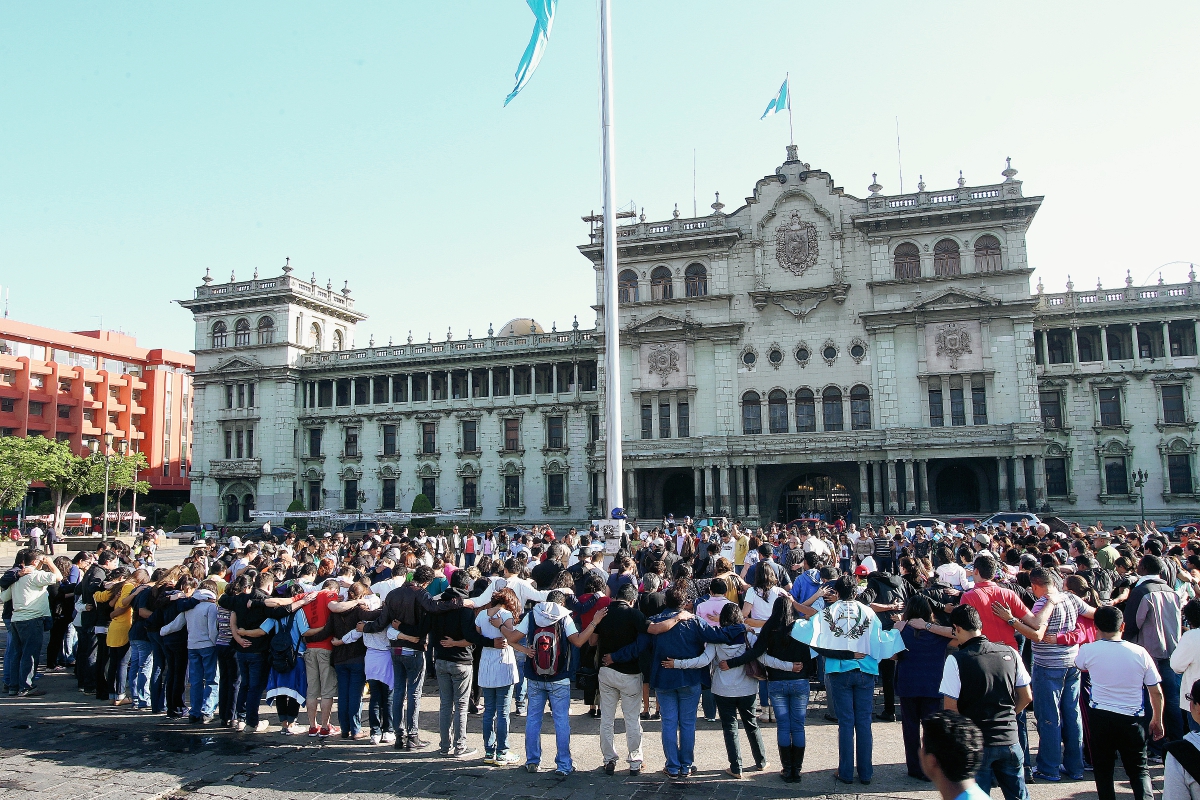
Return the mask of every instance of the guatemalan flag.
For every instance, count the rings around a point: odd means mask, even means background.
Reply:
[[[554,15],[556,10],[557,0],[526,0],[535,17],[535,22],[531,38],[518,66],[515,76],[515,86],[505,100],[505,107],[524,88],[531,78],[543,55],[552,29]]]
[[[776,98],[770,101],[760,120],[765,118],[770,113],[779,113],[790,107],[790,102],[788,84],[786,77],[783,83]]]

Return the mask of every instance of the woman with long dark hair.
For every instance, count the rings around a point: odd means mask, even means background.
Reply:
[[[897,656],[895,676],[895,692],[900,701],[903,737],[908,775],[922,781],[930,780],[923,772],[919,757],[921,721],[942,709],[942,699],[939,689],[947,649],[953,636],[953,629],[934,624],[933,608],[928,598],[919,594],[908,597],[902,620],[897,626],[907,649]]]

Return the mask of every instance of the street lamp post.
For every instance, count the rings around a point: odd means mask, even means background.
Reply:
[[[1132,475],[1134,484],[1139,492],[1141,524],[1143,529],[1146,527],[1146,521],[1144,495],[1144,486],[1149,476],[1145,470],[1135,470]]]
[[[113,435],[110,431],[103,434],[104,446],[105,482],[102,523],[102,540],[107,540],[108,516],[108,498],[110,477]],[[119,454],[124,455],[127,449],[127,443],[124,439],[118,443]],[[93,455],[95,455],[99,442],[93,439],[92,444]]]

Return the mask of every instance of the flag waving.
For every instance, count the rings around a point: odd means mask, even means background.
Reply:
[[[544,53],[552,28],[554,15],[556,10],[557,0],[526,0],[535,17],[535,23],[531,38],[518,66],[515,76],[515,86],[505,100],[505,107],[521,91],[530,80]]]
[[[788,84],[788,79],[786,79],[781,86],[777,97],[770,101],[760,120],[765,118],[769,113],[778,113],[786,109],[790,110],[790,100]]]

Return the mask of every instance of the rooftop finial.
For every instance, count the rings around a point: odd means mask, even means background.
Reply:
[[[1037,293],[1040,295],[1044,293],[1044,288],[1042,280],[1039,275],[1037,287]]]
[[[310,283],[314,286],[316,285],[315,272],[315,271],[311,273],[310,279]]]
[[[1097,292],[1102,291],[1103,287],[1102,286],[1102,282],[1100,278],[1098,278],[1097,281]]]
[[[1190,282],[1195,282],[1196,278],[1196,272],[1195,274],[1194,264],[1190,264],[1190,269],[1188,274]]]
[[[206,271],[202,281],[206,286],[210,284],[213,280],[210,273],[210,268],[206,267]]]
[[[536,325],[535,321],[531,319],[529,329],[529,333],[532,334],[536,333]]]
[[[672,215],[674,219],[678,219],[680,216],[677,202],[674,207],[673,215]]]
[[[715,214],[721,214],[722,210],[725,206],[719,199],[719,192],[715,192],[715,202],[710,206],[713,210]]]
[[[343,295],[348,297],[351,293],[348,287],[348,280],[344,281],[344,286],[342,292]]]
[[[643,207],[640,214],[639,218],[639,222],[641,223],[645,223],[647,218],[645,214],[644,207]]]
[[[557,331],[556,325],[556,321],[552,321],[552,333],[556,333]]]
[[[253,273],[253,279],[256,280],[258,279],[258,271],[257,267],[255,267]]]
[[[451,329],[448,325],[447,334],[447,341],[452,341],[452,336]]]
[[[230,283],[232,283],[236,282],[236,278],[235,273],[232,269],[231,274]]]
[[[375,346],[375,342],[374,338],[373,333],[370,335],[369,342],[369,347],[373,347]]]
[[[960,170],[959,177],[957,183],[957,187],[961,188],[965,187],[965,181],[962,170]]]
[[[1066,283],[1066,288],[1068,292],[1074,292],[1074,286],[1072,281],[1070,275],[1068,275],[1068,279]]]
[[[872,182],[868,187],[868,191],[871,192],[871,196],[878,196],[883,187],[877,182],[877,173],[872,173]]]
[[[390,348],[393,344],[393,337],[391,336],[389,336],[389,340],[388,345]]]
[[[467,339],[470,340],[473,338],[471,331],[471,329],[468,329],[468,334]]]
[[[283,267],[283,271],[285,275],[289,274],[294,270],[290,266],[290,257],[285,257],[285,266]]]
[[[577,330],[579,326],[577,315],[575,315],[574,318],[572,327]]]
[[[489,322],[488,333],[489,338],[494,337],[494,331],[492,323]]]
[[[410,346],[413,342],[413,338],[411,328],[408,333],[407,342]]]
[[[427,343],[431,343],[432,341],[432,337],[431,332],[427,332]]]
[[[1158,281],[1158,285],[1160,286],[1164,285],[1164,280],[1161,270],[1159,276]]]
[[[786,162],[795,162],[799,160],[798,155],[798,145],[790,144],[786,146],[787,159],[786,157]]]
[[[923,175],[919,175],[918,192],[924,192],[926,188],[926,184],[923,180]]]
[[[332,291],[332,282],[331,278],[327,278],[327,285],[326,287],[327,291]]]
[[[1127,288],[1132,288],[1133,284],[1132,278],[1129,269],[1127,269],[1127,275],[1125,283]]]
[[[1006,169],[1001,174],[1005,177],[1006,181],[1004,182],[1013,182],[1013,177],[1019,172],[1011,166],[1011,157],[1006,157]]]

